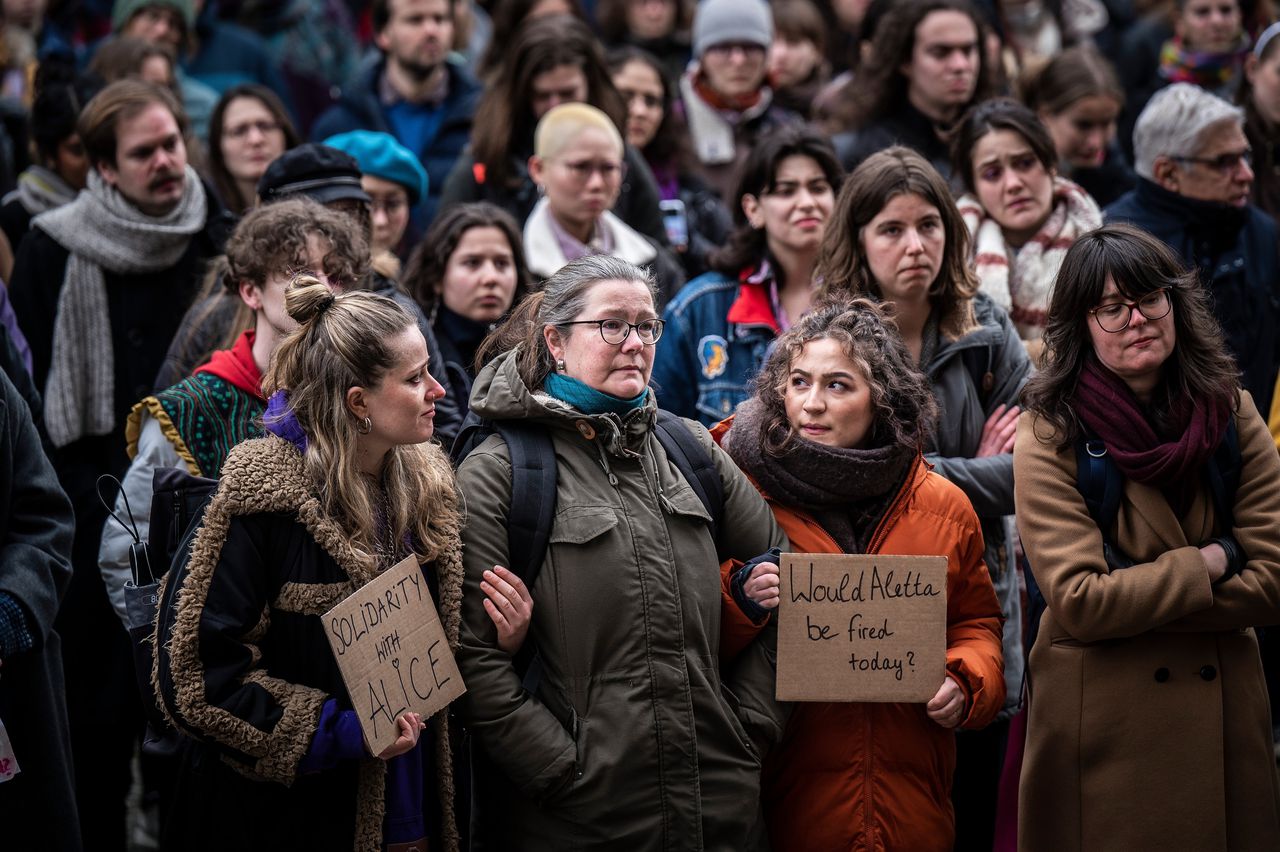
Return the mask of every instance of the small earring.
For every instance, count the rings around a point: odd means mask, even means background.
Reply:
[[[367,416],[357,422],[357,432],[360,434],[368,434],[371,432],[372,426],[371,418]]]
[[[566,362],[562,359],[557,359],[555,363],[555,367],[556,371],[561,373],[565,372],[566,368]]]

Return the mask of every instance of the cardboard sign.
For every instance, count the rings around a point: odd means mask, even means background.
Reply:
[[[379,754],[398,739],[397,717],[406,712],[416,712],[427,718],[466,691],[427,585],[427,581],[414,557],[408,557],[358,590],[323,615],[326,633],[372,754]]]
[[[945,678],[947,557],[783,553],[780,562],[781,599],[778,614],[776,697],[780,700],[843,702],[928,702],[936,693]]]

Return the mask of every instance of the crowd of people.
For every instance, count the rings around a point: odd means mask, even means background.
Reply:
[[[1280,6],[1261,0],[2,0],[0,33],[0,848],[20,850],[231,849],[1093,850],[1280,849]],[[945,670],[928,702],[784,702],[775,697],[783,552],[946,557]],[[320,617],[385,569],[418,561],[467,692],[431,719],[405,711],[384,750],[367,742]]]

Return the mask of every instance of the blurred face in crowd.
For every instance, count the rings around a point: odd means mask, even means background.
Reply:
[[[1245,70],[1252,88],[1251,100],[1260,117],[1273,128],[1280,127],[1280,50],[1270,46],[1267,58],[1259,61],[1251,54],[1246,62]]]
[[[645,62],[636,60],[627,63],[613,76],[613,82],[627,103],[626,141],[636,149],[644,149],[656,136],[664,115],[664,88],[658,72]]]
[[[1226,53],[1235,49],[1241,40],[1242,24],[1240,9],[1237,0],[1185,0],[1177,17],[1175,29],[1182,39],[1184,47],[1192,50],[1213,53]]]
[[[743,211],[751,227],[765,230],[767,244],[775,254],[810,254],[818,250],[834,206],[834,189],[819,164],[811,158],[803,155],[793,155],[782,159],[775,172],[773,188],[762,192],[759,196],[745,195],[742,200]]]
[[[914,193],[904,193],[892,197],[882,210],[864,227],[860,236],[869,269],[885,300],[905,304],[920,304],[927,300],[930,288],[940,272],[946,243],[946,234],[941,212],[930,201]]]
[[[585,102],[589,95],[589,87],[585,72],[577,65],[561,65],[535,75],[530,84],[530,101],[535,119],[540,119],[544,114],[559,104]]]
[[[700,61],[700,66],[708,85],[719,94],[730,98],[750,96],[762,87],[767,69],[767,53],[765,48],[757,44],[744,42],[725,42],[707,47]]]
[[[873,426],[874,416],[871,388],[864,369],[846,354],[839,341],[829,338],[819,338],[806,343],[801,351],[792,361],[783,396],[785,412],[790,426],[801,437],[823,445],[847,449],[862,447]]]
[[[994,130],[978,139],[972,150],[973,175],[976,194],[985,211],[1001,226],[1007,241],[1014,248],[1020,247],[1035,234],[1053,211],[1053,173],[1046,169],[1024,137],[1011,130]]]
[[[116,128],[116,161],[114,165],[101,163],[97,166],[104,181],[113,186],[143,213],[150,216],[161,216],[172,210],[181,199],[185,191],[186,148],[180,129],[173,115],[162,103],[151,103],[139,112],[119,118]]]
[[[643,344],[636,330],[628,329],[628,334],[620,345],[605,342],[598,325],[571,325],[565,334],[550,325],[543,330],[551,357],[565,362],[564,374],[583,382],[593,389],[623,399],[633,399],[647,387],[653,366],[655,346]],[[634,323],[657,319],[650,291],[641,281],[605,280],[592,285],[586,296],[586,305],[573,321],[589,321],[611,319]]]
[[[848,32],[856,32],[861,25],[871,0],[832,0],[832,7],[841,28]]]
[[[78,135],[73,133],[59,142],[53,161],[45,165],[55,172],[65,182],[75,190],[85,189],[90,164],[84,148]]]
[[[908,81],[908,98],[915,107],[934,121],[950,121],[971,100],[976,89],[980,65],[980,46],[979,34],[971,18],[962,12],[946,10],[928,13],[916,27],[911,61],[899,69]]]
[[[167,58],[160,56],[149,56],[143,62],[137,75],[143,80],[167,88],[172,88],[174,81],[173,67]]]
[[[512,248],[503,231],[497,227],[483,226],[469,229],[463,235],[447,262],[440,296],[445,307],[457,314],[477,322],[492,323],[501,318],[511,307],[517,283],[517,272]]]
[[[1090,168],[1100,166],[1105,159],[1107,148],[1116,135],[1116,122],[1122,106],[1111,97],[1104,95],[1091,95],[1076,101],[1057,114],[1041,111],[1039,117],[1049,132],[1060,160],[1076,168]]]
[[[10,25],[26,29],[32,29],[42,20],[47,6],[47,0],[4,0],[2,7],[4,20]]]
[[[373,227],[372,248],[374,252],[395,250],[406,230],[410,216],[409,194],[402,185],[376,176],[365,174],[362,178],[362,187],[371,199],[371,210]]]
[[[423,80],[440,67],[452,45],[454,34],[453,16],[448,0],[390,0],[389,8],[390,14],[386,26],[375,36],[375,43],[400,69],[412,77]]]
[[[1248,141],[1240,124],[1232,120],[1212,125],[1202,136],[1203,141],[1198,151],[1190,157],[1178,159],[1161,156],[1156,159],[1154,171],[1158,182],[1165,188],[1191,199],[1229,204],[1238,207],[1247,207],[1254,174],[1248,160],[1250,152]]]
[[[221,142],[223,159],[232,178],[238,182],[256,184],[270,163],[284,153],[286,141],[284,132],[274,116],[258,98],[246,96],[233,99],[224,110]]]
[[[621,186],[623,165],[623,152],[614,139],[601,128],[588,127],[583,129],[554,156],[546,158],[532,157],[530,163],[530,173],[536,183],[543,187],[551,213],[562,226],[583,243],[588,241],[601,215],[615,204]]]
[[[530,9],[526,16],[526,21],[540,17],[547,17],[559,15],[573,15],[573,8],[568,0],[537,0]]]
[[[815,43],[807,39],[789,39],[786,35],[777,35],[769,51],[769,75],[773,85],[783,88],[803,83],[811,76],[823,59]]]
[[[180,51],[185,34],[185,27],[181,15],[172,7],[164,5],[153,5],[144,7],[131,17],[120,31],[121,35],[138,38],[153,44],[167,44]]]
[[[626,0],[626,22],[628,32],[635,38],[641,40],[650,40],[662,38],[671,34],[675,28],[678,11],[677,0]]]
[[[1094,351],[1101,363],[1125,382],[1140,399],[1144,399],[1157,382],[1164,363],[1173,352],[1176,340],[1175,324],[1167,290],[1161,299],[1159,290],[1146,294],[1142,306],[1146,312],[1161,317],[1151,320],[1140,310],[1128,310],[1128,326],[1117,332],[1105,331],[1099,321],[1113,329],[1120,322],[1111,313],[1123,317],[1127,309],[1121,304],[1136,301],[1121,294],[1109,275],[1101,300],[1091,313],[1088,326]]]

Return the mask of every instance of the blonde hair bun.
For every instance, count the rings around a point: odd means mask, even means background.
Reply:
[[[303,274],[295,277],[288,287],[285,294],[285,307],[288,315],[301,324],[312,321],[330,307],[337,299],[327,285],[312,275]]]

